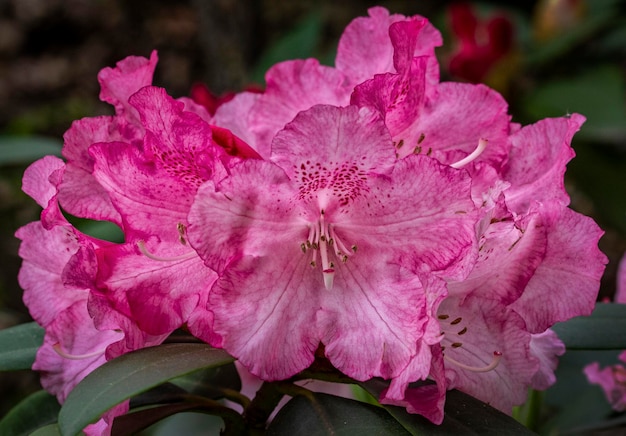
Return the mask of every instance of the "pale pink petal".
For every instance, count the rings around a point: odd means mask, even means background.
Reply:
[[[99,421],[86,427],[83,431],[88,436],[107,436],[111,435],[113,419],[119,416],[126,414],[129,409],[129,399],[120,404],[115,406],[105,413]]]
[[[79,242],[70,228],[58,226],[48,230],[44,229],[40,222],[32,222],[16,231],[16,237],[22,240],[19,251],[19,255],[23,260],[22,266],[18,275],[18,280],[24,292],[23,299],[33,319],[43,326],[47,326],[57,317],[58,313],[80,300],[88,297],[86,292],[67,291],[60,274],[69,260],[79,248]]]
[[[317,185],[331,180],[339,182],[342,178],[349,177],[359,178],[364,177],[371,171],[386,172],[396,160],[388,131],[379,116],[366,108],[360,109],[354,106],[340,108],[332,106],[319,105],[302,112],[275,137],[272,146],[271,160],[277,163],[289,176],[300,184],[300,191],[317,189]],[[340,190],[339,185],[334,190]]]
[[[519,405],[525,401],[528,388],[533,377],[539,369],[539,361],[531,355],[530,348],[531,335],[526,331],[523,320],[512,311],[495,301],[471,296],[464,299],[449,297],[439,306],[439,317],[442,331],[446,334],[441,343],[444,348],[446,375],[450,382],[448,388],[456,388],[477,398],[506,413],[510,414],[514,405]],[[492,369],[485,372],[479,372],[463,367],[485,368],[497,362],[498,358],[500,362]],[[502,353],[499,358],[494,353]]]
[[[345,233],[346,241],[367,241],[376,245],[381,252],[392,251],[403,265],[416,272],[439,271],[444,277],[461,279],[468,275],[475,262],[476,244],[474,228],[475,220],[474,206],[469,194],[470,182],[466,172],[441,165],[436,160],[421,156],[412,156],[398,162],[388,177],[375,177],[371,182],[370,195],[357,198],[352,207],[353,213],[348,221],[338,220],[337,229]]]
[[[311,268],[307,259],[297,255],[299,247],[291,245],[271,256],[256,257],[246,256],[232,262],[230,268],[218,279],[209,296],[209,306],[214,315],[214,331],[223,338],[220,342],[212,345],[222,347],[241,362],[253,374],[265,380],[285,379],[307,368],[314,361],[314,353],[320,343],[320,334],[317,329],[315,315],[318,310],[320,293],[323,289],[321,273]]]
[[[331,292],[321,292],[321,310],[318,315],[326,355],[334,366],[343,373],[357,380],[365,380],[375,377],[390,378],[397,377],[417,353],[417,346],[425,331],[428,311],[425,292],[418,278],[406,270],[391,263],[384,263],[380,260],[370,263],[360,262],[355,258],[338,267]],[[375,258],[376,254],[367,253],[377,247],[363,247],[358,251],[359,256]]]
[[[43,209],[47,208],[50,202],[57,195],[57,188],[56,183],[51,182],[50,178],[54,173],[64,169],[65,165],[62,160],[54,156],[47,156],[30,165],[25,171],[22,182],[22,190],[39,204]]]
[[[545,390],[556,382],[556,377],[554,373],[558,364],[558,357],[564,354],[566,349],[564,344],[552,330],[548,329],[545,332],[531,335],[530,348],[531,354],[539,360],[539,369],[533,377],[531,385],[533,389]]]
[[[437,88],[436,94],[426,101],[418,116],[405,131],[391,131],[395,143],[403,142],[404,148],[399,151],[400,158],[410,153],[425,154],[434,157],[446,164],[452,164],[466,157],[476,149],[481,139],[488,140],[486,149],[475,161],[488,163],[498,170],[504,162],[510,145],[508,141],[510,116],[507,114],[508,106],[506,102],[499,94],[483,85],[474,85],[458,83],[442,83]]]
[[[296,247],[299,251],[301,242],[308,236],[298,231],[295,225],[299,220],[297,214],[289,200],[297,195],[285,174],[280,168],[268,162],[259,160],[247,160],[234,167],[232,175],[216,186],[210,183],[203,185],[199,190],[188,216],[189,221],[188,234],[190,243],[203,259],[208,267],[220,273],[232,261],[245,255],[260,256],[274,255],[275,246]]]
[[[547,238],[546,229],[541,215],[537,213],[531,216],[515,220],[510,216],[497,219],[493,218],[481,236],[479,242],[477,263],[469,276],[463,281],[449,283],[449,290],[451,295],[461,296],[471,294],[479,295],[484,298],[497,299],[504,305],[511,304],[521,296],[534,273],[544,259],[547,247]]]
[[[87,375],[105,362],[105,350],[108,345],[119,340],[123,334],[111,330],[100,331],[95,328],[92,320],[87,311],[86,303],[87,293],[85,293],[84,298],[58,313],[54,320],[46,327],[46,334],[43,346],[38,351],[36,360],[33,366],[34,370],[42,372],[42,386],[51,393],[56,395],[60,402],[64,402],[70,391]],[[61,352],[75,357],[71,359],[64,357],[56,351],[54,347],[60,347]]]
[[[606,256],[598,249],[597,244],[603,232],[592,219],[568,209],[541,212],[545,217],[551,212],[552,217],[544,218],[548,238],[545,258],[534,274],[521,297],[511,306],[526,322],[528,331],[532,333],[541,333],[557,322],[581,315],[588,315],[593,310],[605,265],[607,261]]]
[[[576,113],[566,118],[546,119],[525,127],[511,136],[512,146],[507,164],[503,171],[503,178],[511,183],[511,187],[505,191],[507,204],[512,211],[523,213],[529,208],[532,202],[555,202],[565,207],[570,201],[564,186],[564,176],[567,162],[573,158],[575,153],[570,145],[574,133],[578,130],[586,118]]]
[[[326,104],[340,106],[348,104],[352,89],[347,86],[346,80],[342,73],[330,67],[321,65],[316,59],[284,61],[272,67],[266,74],[267,87],[265,92],[259,97],[250,114],[249,122],[251,130],[255,133],[257,150],[263,156],[267,156],[272,139],[276,133],[280,130],[300,112],[318,104]]]

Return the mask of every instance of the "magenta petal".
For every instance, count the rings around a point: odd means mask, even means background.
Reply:
[[[181,260],[154,260],[140,253],[135,245],[125,246],[113,246],[99,251],[100,273],[98,284],[99,290],[107,289],[106,294],[107,298],[124,307],[128,307],[129,314],[141,329],[151,335],[159,335],[169,333],[185,323],[196,306],[201,292],[207,292],[215,279],[215,273],[203,265],[201,261],[190,248],[185,248]],[[165,244],[157,245],[158,250],[153,250],[154,254],[175,259],[175,256],[180,256],[181,250],[174,250]],[[185,253],[194,253],[192,257],[185,257]]]
[[[399,53],[406,52],[398,39],[397,30],[390,36],[390,24],[400,21],[407,20],[404,16],[395,14],[391,16],[388,11],[380,6],[368,9],[369,17],[360,17],[353,20],[346,28],[339,42],[336,63],[337,68],[348,76],[352,84],[355,85],[378,74],[390,72],[395,72],[394,61],[394,48],[391,38],[395,38]],[[420,31],[416,41],[410,43],[415,47],[414,56],[427,55],[433,55],[435,46],[441,45],[441,35],[431,24],[426,24]],[[398,54],[398,63],[401,67],[408,56]],[[408,33],[417,29],[410,29],[414,24],[410,24]],[[421,22],[421,17],[417,16],[413,19]]]
[[[524,318],[530,333],[541,333],[557,322],[566,320],[575,316],[590,314],[594,307],[601,279],[607,259],[605,255],[598,250],[597,243],[603,233],[592,219],[568,209],[564,209],[560,212],[554,212],[553,225],[546,219],[543,224],[548,226],[547,231],[548,238],[545,258],[529,282],[523,294],[511,307]]]
[[[100,99],[115,106],[117,115],[123,115],[130,119],[136,117],[134,110],[128,103],[130,96],[143,87],[151,85],[155,67],[158,60],[157,52],[153,50],[149,59],[137,56],[130,56],[117,63],[115,68],[104,68],[98,75],[98,80],[101,86]]]

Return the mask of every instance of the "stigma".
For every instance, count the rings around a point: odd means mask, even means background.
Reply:
[[[313,222],[308,223],[308,238],[300,246],[303,253],[312,252],[310,264],[312,268],[316,268],[319,260],[321,267],[325,289],[330,290],[333,288],[334,278],[336,268],[339,263],[346,263],[349,257],[356,252],[356,247],[354,244],[349,250],[343,242],[337,235],[333,224],[329,223],[325,215],[325,210],[320,208],[320,214],[318,220]]]

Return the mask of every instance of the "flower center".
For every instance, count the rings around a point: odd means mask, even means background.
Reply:
[[[312,254],[311,267],[317,267],[318,255],[321,261],[322,272],[326,290],[332,290],[335,270],[335,262],[332,261],[329,255],[329,251],[333,252],[335,258],[344,264],[352,254],[356,253],[357,247],[353,244],[350,251],[337,235],[333,224],[327,222],[324,209],[320,209],[320,216],[318,220],[308,225],[309,231],[307,240],[301,244],[301,249],[305,254],[308,250],[312,250]]]
[[[490,362],[483,366],[473,366],[465,364],[447,355],[445,351],[448,346],[453,349],[457,349],[463,346],[463,337],[468,331],[467,325],[464,325],[462,317],[453,318],[446,314],[440,314],[438,317],[441,328],[441,334],[445,336],[442,342],[446,341],[447,345],[442,345],[442,350],[445,360],[463,369],[473,372],[488,372],[494,370],[499,364],[502,358],[502,353],[498,351],[493,351],[493,356]]]

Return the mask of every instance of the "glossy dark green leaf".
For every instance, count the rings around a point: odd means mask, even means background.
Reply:
[[[115,418],[112,428],[112,434],[118,436],[131,436],[168,417],[178,413],[196,409],[198,405],[194,403],[179,403],[150,408],[131,413]]]
[[[577,317],[572,319],[555,325],[553,329],[565,344],[568,350],[615,350],[626,349],[626,308],[626,304],[598,303],[590,316],[582,317]]]
[[[456,390],[447,391],[446,398],[444,421],[441,425],[435,425],[422,416],[408,413],[404,408],[393,406],[383,406],[409,433],[415,435],[420,434],[437,435],[441,436],[455,434],[462,435],[511,436],[523,435],[528,436],[534,433],[509,416],[490,406],[466,394]],[[368,391],[378,397],[387,384],[383,380],[374,379],[360,384]]]
[[[15,436],[28,435],[39,428],[56,422],[60,406],[56,398],[43,390],[34,393],[27,397],[10,410],[0,421],[0,435],[11,435]]]
[[[62,144],[59,140],[40,136],[0,136],[0,165],[28,164],[38,159],[47,155],[52,155],[61,156],[61,152]]]
[[[231,363],[234,359],[221,350],[214,349],[205,344],[165,344],[160,346],[142,349],[119,357],[98,368],[77,385],[68,397],[59,414],[59,425],[63,435],[75,435],[88,425],[98,420],[101,415],[113,406],[169,380],[203,368],[215,367]]]
[[[51,424],[44,427],[41,427],[29,435],[31,436],[61,436],[61,433],[58,424]]]
[[[44,333],[44,329],[34,322],[19,325],[6,329],[0,330],[0,370],[4,371],[30,369],[35,359],[36,352],[43,342]]]
[[[201,395],[208,398],[217,399],[224,398],[223,389],[225,388],[237,391],[241,391],[241,381],[237,370],[234,364],[228,364],[195,372],[172,380],[172,383],[182,388],[192,394]]]
[[[313,436],[323,436],[331,434],[339,436],[343,435],[350,436],[357,434],[368,435],[391,436],[409,434],[385,409],[361,402],[331,395],[319,393],[312,393],[306,396],[296,396],[283,407],[272,421],[267,431],[266,435],[279,436],[304,435]]]

